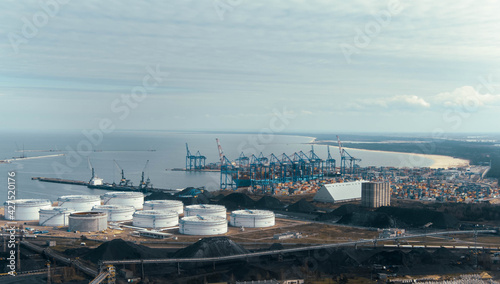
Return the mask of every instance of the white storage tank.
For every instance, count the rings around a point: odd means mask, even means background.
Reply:
[[[120,205],[133,206],[137,210],[142,210],[144,201],[144,194],[140,192],[109,192],[102,195],[103,205]]]
[[[219,216],[194,216],[184,217],[180,220],[179,231],[181,234],[190,235],[217,235],[227,233],[228,229],[228,224],[227,219]]]
[[[179,215],[184,213],[184,209],[183,203],[182,201],[172,200],[153,200],[149,201],[144,202],[144,210],[153,210],[170,211],[174,211],[178,213]]]
[[[92,208],[93,213],[94,212],[106,212],[108,217],[108,221],[113,222],[131,220],[133,219],[133,215],[136,209],[132,206],[118,205],[97,205]]]
[[[68,216],[76,210],[72,209],[58,207],[54,207],[47,209],[39,209],[39,226],[50,226],[54,227],[59,226],[68,226],[69,222]]]
[[[65,196],[58,197],[58,206],[70,209],[74,209],[76,212],[89,211],[95,206],[101,204],[101,200],[99,195],[69,195]]]
[[[39,220],[39,209],[48,209],[52,207],[51,201],[46,199],[18,199],[16,200],[9,200],[4,203],[4,215],[6,220],[19,221],[28,221]]]
[[[171,211],[144,210],[142,211],[136,211],[133,215],[133,226],[145,228],[163,228],[170,227],[178,225],[179,221],[177,212]]]
[[[230,220],[229,224],[232,226],[237,227],[259,228],[262,227],[270,227],[275,225],[275,216],[273,212],[264,210],[235,210],[230,215]]]
[[[107,229],[107,213],[103,212],[77,212],[72,214],[68,217],[69,223],[69,230],[72,231],[91,232],[102,231]]]
[[[215,216],[222,217],[225,219],[227,218],[226,213],[226,209],[224,206],[218,205],[203,204],[199,204],[197,205],[190,205],[185,207],[185,216],[197,216],[197,215],[205,217],[206,216]]]

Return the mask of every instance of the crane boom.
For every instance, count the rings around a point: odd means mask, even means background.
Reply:
[[[343,154],[343,152],[342,145],[340,139],[338,135],[337,135],[339,151],[341,157],[345,156]]]
[[[216,140],[218,148],[219,155],[221,163],[221,166],[224,162],[224,156],[223,151],[218,138],[216,138]]]

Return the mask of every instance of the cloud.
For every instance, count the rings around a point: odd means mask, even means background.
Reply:
[[[443,92],[438,94],[432,98],[433,103],[439,106],[446,107],[453,107],[474,108],[500,104],[500,95],[488,94],[480,94],[474,87],[470,86],[464,86],[459,88],[458,88],[451,92]]]
[[[415,95],[398,95],[396,96],[373,99],[358,100],[358,104],[362,106],[370,107],[371,106],[375,106],[385,108],[395,108],[416,109],[429,108],[431,105],[427,101],[420,97]]]

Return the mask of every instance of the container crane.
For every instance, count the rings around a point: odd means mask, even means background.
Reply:
[[[327,145],[327,151],[328,155],[326,160],[326,164],[327,174],[336,174],[336,161],[331,155],[329,145]]]
[[[200,170],[205,167],[205,165],[206,157],[202,155],[199,151],[194,155],[192,155],[188,147],[188,143],[186,143],[186,153],[187,151],[186,158],[186,170]]]
[[[340,172],[342,176],[348,172],[346,172],[346,168],[347,166],[350,170],[350,174],[354,174],[354,170],[358,165],[356,163],[361,161],[361,159],[358,159],[350,155],[342,146],[342,144],[338,135],[337,136],[338,142],[340,155],[341,157]]]

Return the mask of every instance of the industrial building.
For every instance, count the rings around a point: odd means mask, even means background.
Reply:
[[[196,216],[184,217],[180,220],[179,233],[187,235],[217,235],[227,233],[228,229],[228,224],[227,219],[222,217],[216,216],[201,216]]]
[[[74,210],[78,212],[89,211],[95,206],[101,204],[101,199],[99,195],[68,195],[66,196],[62,196],[58,198],[58,206]]]
[[[39,209],[47,209],[51,208],[52,203],[48,200],[44,199],[18,199],[16,200],[10,200],[5,202],[4,205],[5,219],[15,221],[26,221],[39,220]]]
[[[104,205],[118,205],[133,206],[137,210],[142,210],[144,201],[144,194],[140,192],[109,192],[102,195],[102,200]]]
[[[270,227],[275,225],[275,216],[272,211],[260,210],[239,210],[233,211],[230,215],[230,220],[229,224],[234,227],[260,228],[263,227]]]
[[[195,216],[199,215],[204,217],[207,216],[216,216],[221,217],[225,219],[227,217],[226,214],[226,209],[224,206],[218,205],[204,204],[200,204],[198,205],[194,205],[186,206],[185,209],[185,216]]]
[[[146,201],[143,206],[144,210],[148,210],[169,211],[174,211],[178,213],[179,215],[184,213],[184,208],[183,203],[182,201],[172,200],[153,200],[149,201]]]
[[[344,202],[353,200],[357,200],[361,199],[361,191],[363,182],[359,181],[354,182],[334,183],[330,184],[326,184],[321,187],[313,198],[313,201],[329,203],[340,202]]]
[[[383,206],[390,206],[390,188],[389,183],[385,182],[364,182],[362,185],[361,204],[362,206],[372,208],[377,208]]]
[[[159,228],[163,228],[175,226],[179,224],[179,220],[177,212],[171,211],[143,210],[145,211],[136,211],[133,215],[133,226],[137,227],[146,228],[152,228],[154,229]]]
[[[76,210],[66,208],[56,207],[52,207],[47,209],[39,209],[39,226],[68,226],[69,222],[68,216]]]
[[[120,205],[97,205],[92,208],[93,213],[94,212],[103,212],[107,213],[108,217],[108,221],[113,222],[131,220],[133,219],[133,215],[136,209],[132,206]]]
[[[73,213],[69,215],[68,220],[69,218],[69,230],[72,231],[93,232],[106,230],[108,225],[107,220],[107,213],[103,212],[76,212],[78,213]]]

